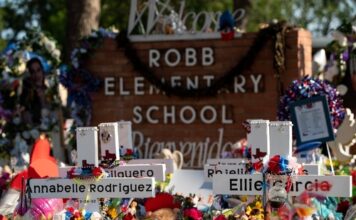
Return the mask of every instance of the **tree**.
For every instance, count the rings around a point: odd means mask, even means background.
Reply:
[[[73,46],[66,38],[74,40],[88,32],[75,30],[75,25],[79,25],[79,21],[74,21],[77,19],[91,20],[91,24],[85,22],[81,24],[88,25],[87,31],[98,26],[106,28],[114,26],[120,30],[127,28],[130,5],[130,0],[92,0],[69,0],[65,1],[51,0],[4,0],[0,2],[0,27],[2,31],[2,38],[6,41],[23,36],[28,28],[37,27],[53,36],[65,51],[62,54],[68,55]],[[247,9],[248,21],[246,27],[246,31],[258,31],[259,23],[268,23],[274,19],[285,20],[289,22],[308,29],[312,31],[314,35],[326,35],[333,28],[339,25],[339,21],[344,19],[350,21],[355,20],[356,14],[356,7],[352,0],[316,0],[312,1],[308,0],[226,0],[217,1],[195,0],[185,0],[185,12],[192,11],[198,12],[202,10],[211,11],[223,11],[227,9],[231,9],[242,8]],[[170,2],[177,10],[181,0],[171,0]],[[88,6],[92,13],[83,9]],[[0,45],[3,48],[6,42],[2,41]],[[72,34],[66,32],[71,28]],[[86,16],[80,16],[81,13],[86,13]],[[70,45],[67,49],[63,45]],[[84,26],[79,26],[80,29],[84,29]],[[68,24],[70,27],[66,28]]]
[[[356,6],[351,0],[341,0],[337,1],[331,0],[316,0],[312,1],[308,0],[276,0],[272,1],[266,0],[259,0],[257,1],[251,1],[251,13],[248,14],[248,18],[249,22],[247,26],[247,31],[257,31],[259,25],[258,24],[271,22],[273,20],[284,20],[297,26],[305,28],[311,31],[314,36],[325,36],[329,33],[331,29],[336,28],[341,22],[343,20],[353,21],[356,17]]]
[[[241,9],[243,9],[245,12],[245,17],[238,25],[237,23],[237,27],[244,31],[246,30],[246,28],[250,11],[251,11],[251,4],[250,0],[233,0],[233,6],[234,10]]]
[[[66,43],[66,50],[65,61],[69,61],[70,57],[70,52],[74,49],[78,42],[81,38],[90,34],[91,32],[99,27],[100,5],[100,0],[67,0],[68,20],[67,20]]]

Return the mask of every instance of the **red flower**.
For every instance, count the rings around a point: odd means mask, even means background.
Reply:
[[[128,207],[126,206],[122,206],[121,208],[121,212],[125,212],[124,213],[128,210]]]
[[[270,159],[268,163],[268,170],[272,173],[278,174],[280,171],[280,157],[281,156],[277,155],[271,158]]]
[[[351,172],[352,178],[352,182],[355,187],[356,185],[356,170],[354,170]]]
[[[124,216],[123,219],[124,220],[135,220],[135,218],[130,212]]]
[[[221,214],[222,215],[220,215],[213,219],[216,220],[227,220],[225,216]]]
[[[81,213],[78,211],[76,211],[73,216],[76,218],[78,218],[82,217]]]
[[[180,204],[175,202],[174,198],[171,194],[167,193],[157,193],[155,197],[147,199],[145,203],[145,206],[146,212],[150,212],[149,211],[153,212],[160,209],[167,208],[173,209],[178,208],[180,208]]]
[[[66,210],[71,213],[73,214],[74,210],[74,208],[72,207],[68,207]]]
[[[94,167],[92,171],[92,174],[96,177],[100,176],[102,174],[102,170],[98,167]]]
[[[74,177],[73,172],[74,174],[74,168],[70,169],[68,172],[67,170],[67,174],[68,178],[72,179]]]
[[[126,149],[126,155],[132,155],[133,153],[132,149]]]
[[[186,217],[190,218],[194,220],[203,220],[203,214],[196,208],[188,208],[190,209],[185,209],[183,213],[183,216]]]
[[[342,201],[338,204],[337,208],[337,212],[339,212],[343,213],[344,217],[350,205],[349,201],[345,200],[343,201]]]
[[[256,171],[260,171],[263,167],[263,163],[261,161],[257,161],[259,162],[253,163],[253,169]]]

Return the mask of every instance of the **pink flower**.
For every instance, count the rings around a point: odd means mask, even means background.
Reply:
[[[196,208],[188,208],[190,209],[185,209],[182,216],[187,217],[193,220],[203,220],[203,214]]]

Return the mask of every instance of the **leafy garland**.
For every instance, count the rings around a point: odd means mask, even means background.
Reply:
[[[58,120],[54,111],[60,104],[60,100],[57,89],[58,82],[57,77],[57,68],[60,61],[60,51],[56,46],[55,41],[47,36],[43,33],[37,30],[30,30],[25,38],[16,42],[9,43],[0,55],[0,131],[1,135],[0,142],[0,158],[8,158],[11,154],[18,165],[26,164],[26,156],[28,148],[39,135],[40,131],[45,132],[49,132],[54,130],[58,130]],[[45,72],[46,96],[49,100],[50,105],[48,111],[42,115],[41,121],[41,125],[36,125],[25,123],[20,116],[22,107],[19,102],[24,80],[26,76],[26,62],[34,57],[40,59]]]
[[[260,30],[253,44],[248,51],[233,68],[229,70],[219,78],[214,81],[209,87],[203,87],[195,89],[187,89],[180,87],[173,87],[166,83],[162,82],[152,69],[147,66],[144,62],[142,62],[135,48],[128,38],[125,31],[119,33],[117,37],[117,42],[119,47],[124,49],[125,54],[132,64],[137,73],[141,74],[143,77],[159,89],[165,92],[167,96],[190,97],[205,97],[217,95],[220,89],[232,82],[234,77],[242,74],[247,69],[252,66],[258,54],[265,46],[271,37],[274,41],[274,66],[278,74],[282,73],[284,69],[284,53],[279,52],[284,49],[284,33],[289,29],[285,23],[277,23]]]

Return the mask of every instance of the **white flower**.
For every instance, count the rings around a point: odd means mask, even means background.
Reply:
[[[56,83],[54,78],[52,77],[48,77],[46,78],[45,79],[45,85],[49,88],[50,88],[54,87]]]
[[[342,47],[346,47],[347,45],[347,40],[346,36],[342,33],[338,31],[334,31],[332,34],[336,41],[338,41],[338,42]]]
[[[33,139],[37,139],[39,137],[40,133],[37,129],[36,130],[35,128],[30,131],[31,136]]]
[[[86,54],[87,50],[83,48],[80,48],[80,53],[84,54],[85,52]]]
[[[324,79],[330,81],[328,82],[332,82],[334,77],[337,75],[338,75],[339,71],[337,64],[337,62],[335,61],[333,61],[333,65],[327,68],[327,69],[324,73]]]
[[[49,41],[49,40],[45,42],[45,47],[49,52],[53,52],[51,51],[55,50],[55,43],[53,41]]]
[[[61,53],[58,49],[54,49],[56,50],[52,51],[52,56],[57,60],[61,59],[60,58]]]
[[[336,88],[340,95],[343,96],[347,93],[348,89],[347,86],[346,86],[343,84],[339,84]]]
[[[23,74],[25,72],[26,68],[26,64],[21,58],[19,62],[20,62],[20,63],[17,68],[18,72],[18,73]]]

